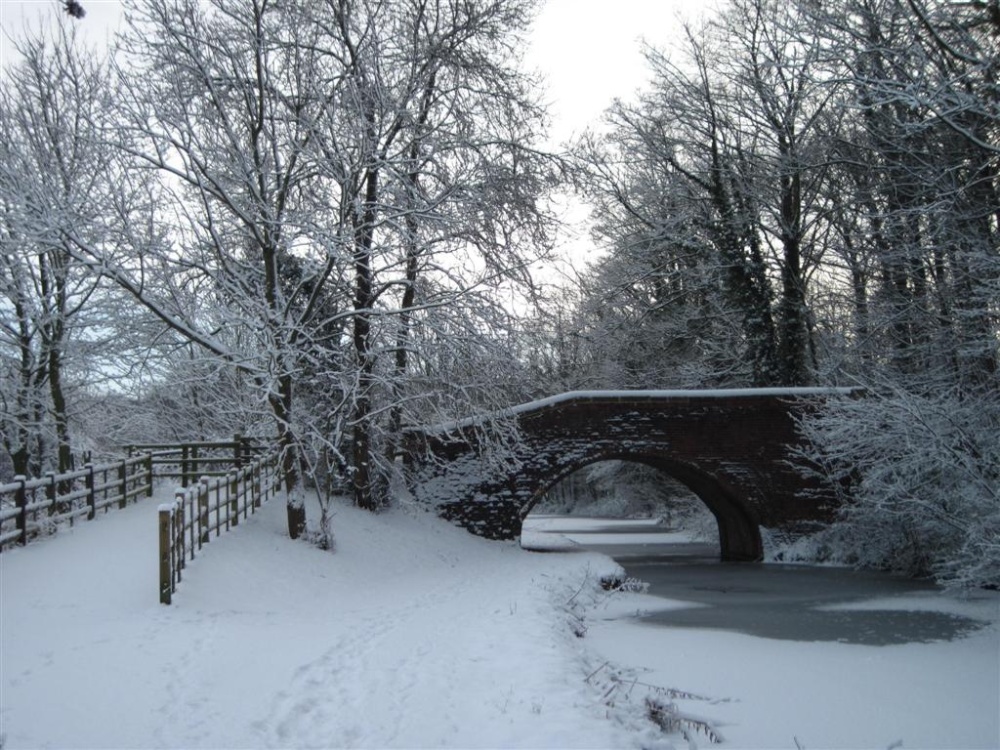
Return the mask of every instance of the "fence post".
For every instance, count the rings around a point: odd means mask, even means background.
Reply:
[[[45,478],[48,483],[45,490],[47,500],[50,502],[48,513],[49,517],[57,514],[58,510],[56,503],[57,492],[56,481],[56,473],[51,471],[45,474]]]
[[[88,511],[87,520],[92,521],[96,516],[96,496],[95,492],[94,467],[93,463],[87,463],[85,467],[86,471],[85,480],[85,486],[87,490],[87,501]]]
[[[279,479],[277,471],[276,459],[272,456],[267,465],[267,470],[269,475],[268,488],[266,498],[267,502],[271,500],[277,491],[278,483]]]
[[[147,489],[146,494],[147,498],[153,496],[153,470],[152,453],[150,452],[145,455],[144,464],[146,476],[146,483]]]
[[[279,466],[277,456],[272,456],[269,467],[271,478],[268,500],[272,499],[277,495],[281,488],[281,475]]]
[[[159,576],[160,604],[170,605],[173,590],[172,553],[172,524],[173,506],[167,504],[159,505],[159,552],[160,556],[159,567]]]
[[[20,484],[19,488],[15,491],[15,506],[20,510],[16,518],[16,528],[22,533],[18,539],[18,544],[22,546],[26,545],[28,540],[27,535],[27,526],[26,507],[27,503],[26,482],[26,477],[23,475],[18,475],[14,477],[14,481]]]
[[[118,466],[118,473],[120,497],[118,508],[123,510],[127,505],[128,482],[127,481],[127,465],[126,460],[122,460]]]
[[[189,470],[188,459],[188,446],[185,444],[181,446],[181,486],[185,488],[188,486],[188,474]]]
[[[271,462],[264,458],[258,464],[260,475],[260,494],[254,502],[254,508],[259,508],[262,504],[267,502],[271,494]]]
[[[175,545],[177,557],[175,576],[177,582],[181,581],[182,575],[181,571],[186,567],[187,553],[187,547],[185,539],[185,529],[187,516],[185,504],[182,500],[174,514],[174,522]]]
[[[210,526],[209,515],[208,494],[200,492],[200,487],[197,493],[199,512],[199,535],[198,548],[200,549],[203,544],[207,544],[210,540]]]
[[[264,488],[262,494],[262,502],[268,502],[271,498],[271,496],[274,491],[275,475],[273,457],[267,457],[262,464],[262,471],[265,477],[264,482]]]
[[[239,471],[234,470],[230,472],[227,483],[227,495],[230,500],[230,514],[233,518],[233,525],[236,526],[239,522],[239,501],[240,497],[239,488]]]
[[[255,481],[251,483],[251,492],[246,496],[244,506],[244,518],[246,519],[256,506],[254,504],[258,502],[260,489],[259,485]],[[257,470],[259,465],[256,462],[249,465],[246,470],[250,479],[254,479],[257,475]]]
[[[209,481],[209,477],[204,476],[199,479],[197,491],[200,505],[204,507],[206,516],[209,520],[209,532],[206,532],[205,539],[206,543],[210,540],[210,514],[212,509],[210,500]],[[217,496],[214,508],[216,512],[216,520],[215,525],[216,537],[220,536],[221,520],[221,513]]]
[[[195,499],[189,494],[185,496],[185,523],[187,528],[189,528],[188,543],[189,556],[191,560],[195,559],[196,553],[196,549],[200,549],[200,535],[197,530],[198,522],[200,519],[200,509],[196,507]],[[185,530],[182,529],[182,537]]]
[[[193,445],[190,450],[191,464],[191,472],[193,477],[198,481],[199,473],[199,464],[198,460],[199,454],[199,450],[197,445]]]
[[[105,514],[109,511],[109,498],[110,486],[109,477],[110,465],[104,465],[102,472],[102,483],[103,487],[102,494],[102,501]]]
[[[259,472],[260,466],[259,462],[255,462],[247,468],[249,476],[252,481],[250,494],[247,498],[247,505],[250,510],[255,509],[260,501],[261,495],[261,486],[259,480]]]
[[[242,465],[242,435],[239,433],[235,433],[233,438],[234,446],[234,465],[238,470]]]
[[[256,509],[261,507],[263,500],[264,489],[263,468],[262,463],[258,461],[253,466],[252,471],[254,491],[252,497],[252,507]]]

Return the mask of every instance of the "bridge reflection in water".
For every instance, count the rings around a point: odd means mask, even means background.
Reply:
[[[878,646],[959,639],[989,624],[945,611],[949,597],[934,585],[875,572],[857,571],[847,568],[761,563],[727,563],[719,560],[718,545],[690,541],[686,535],[665,530],[653,519],[615,519],[528,515],[522,533],[522,548],[543,551],[593,550],[612,556],[624,567],[628,576],[649,584],[648,595],[657,598],[643,601],[648,613],[636,619],[651,625],[679,628],[726,630],[768,639],[814,642],[834,642]]]

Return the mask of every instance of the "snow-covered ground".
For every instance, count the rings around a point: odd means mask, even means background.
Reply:
[[[157,603],[156,504],[156,497],[0,557],[0,731],[6,748],[449,747],[651,747],[686,744],[676,735],[666,738],[644,718],[645,683],[699,693],[712,701],[679,700],[682,709],[717,723],[728,747],[835,747],[883,747],[900,738],[906,747],[997,747],[998,637],[997,597],[965,603],[942,599],[935,605],[970,609],[993,624],[960,641],[879,648],[773,641],[720,631],[672,629],[639,624],[630,615],[651,607],[683,606],[637,593],[604,593],[597,580],[618,567],[602,554],[533,554],[511,543],[486,542],[419,512],[396,510],[376,517],[344,506],[335,517],[339,548],[332,555],[284,536],[284,506],[274,501],[239,529],[212,542],[188,569],[170,608]]]
[[[585,642],[572,635],[562,607],[589,577],[591,586],[615,565],[599,555],[537,555],[510,544],[489,543],[426,515],[398,511],[376,516],[345,507],[337,513],[338,548],[334,555],[286,538],[283,505],[274,501],[234,532],[213,541],[188,569],[170,608],[157,602],[156,497],[0,557],[2,596],[2,730],[7,748],[290,747],[625,747],[644,735],[640,719],[610,722],[598,688],[583,679],[592,669]]]

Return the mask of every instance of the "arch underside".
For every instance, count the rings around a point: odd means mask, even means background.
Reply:
[[[758,561],[762,559],[763,551],[759,525],[746,500],[740,496],[738,489],[691,464],[666,455],[643,451],[614,450],[604,451],[570,461],[561,460],[560,456],[553,456],[550,470],[540,482],[536,482],[529,500],[521,509],[521,518],[525,517],[549,490],[565,477],[592,464],[607,460],[619,460],[641,463],[657,469],[682,483],[704,503],[715,517],[718,525],[721,559],[727,561]]]

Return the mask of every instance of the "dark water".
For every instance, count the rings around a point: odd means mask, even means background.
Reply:
[[[651,613],[639,619],[643,622],[662,626],[727,630],[764,638],[813,642],[824,641],[878,646],[957,639],[974,632],[987,624],[974,619],[935,611],[886,609],[832,610],[820,609],[829,605],[858,604],[871,600],[902,596],[926,598],[930,607],[939,590],[934,586],[885,575],[839,568],[718,562],[699,560],[684,561],[674,557],[669,563],[621,559],[628,575],[649,584],[648,594],[691,603],[692,607]]]

